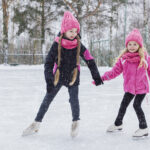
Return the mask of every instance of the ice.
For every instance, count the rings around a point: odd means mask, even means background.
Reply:
[[[63,87],[59,92],[50,106],[50,107],[43,120],[39,133],[34,135],[23,137],[21,135],[23,130],[31,124],[35,117],[46,91],[46,86],[44,76],[44,69],[43,65],[31,66],[25,65],[16,66],[0,65],[0,149],[3,150],[125,150],[129,149],[142,150],[147,149],[150,145],[149,138],[138,140],[133,140],[132,135],[138,128],[138,121],[132,105],[134,103],[131,103],[127,110],[124,120],[123,132],[111,133],[106,133],[107,127],[113,123],[115,119],[124,93],[123,88],[123,80],[121,75],[113,80],[104,82],[105,84],[97,87],[93,85],[91,75],[88,67],[81,67],[81,81],[79,95],[81,113],[80,118],[79,134],[74,140],[70,136],[70,131],[72,119],[67,88]],[[150,106],[145,98],[142,106],[147,120],[148,126],[150,121]],[[98,67],[101,74],[110,69],[107,67]]]

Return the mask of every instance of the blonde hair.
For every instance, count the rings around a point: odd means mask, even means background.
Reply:
[[[76,36],[78,45],[77,46],[76,62],[76,67],[74,68],[71,82],[70,81],[69,85],[72,86],[76,80],[78,71],[78,67],[80,62],[79,58],[80,54],[80,38],[78,35]],[[62,33],[59,39],[58,46],[58,61],[57,66],[58,64],[56,72],[54,79],[54,85],[55,87],[58,83],[59,82],[60,70],[59,70],[61,58],[61,42],[63,35]]]
[[[142,66],[143,62],[145,62],[145,57],[144,52],[147,50],[143,47],[139,47],[138,51],[140,58],[140,62],[139,66]],[[124,54],[128,52],[128,50],[126,47],[125,49],[121,51],[120,55],[115,59],[115,64],[119,59],[120,58],[124,55]]]

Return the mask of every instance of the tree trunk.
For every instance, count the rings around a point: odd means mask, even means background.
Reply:
[[[109,66],[113,65],[111,64],[112,58],[111,59],[112,53],[112,35],[113,21],[113,2],[112,5],[111,12],[110,25],[110,46],[109,59]]]
[[[42,4],[41,2],[42,7],[41,20],[41,46],[43,57],[43,62],[45,58],[45,50],[44,46],[45,42],[45,7],[44,9],[45,4],[45,0],[42,0]]]
[[[9,19],[8,6],[7,0],[2,0],[2,4],[3,14],[3,46],[4,58],[4,62],[7,63],[7,58],[6,54],[8,49],[8,21]]]
[[[145,27],[144,40],[145,44],[147,44],[147,40],[148,36],[147,38],[148,30],[147,32],[148,26],[148,20],[147,13],[146,4],[146,0],[143,0],[143,9],[144,13],[143,11],[144,19],[144,29]]]
[[[42,8],[41,21],[41,35],[42,41],[41,39],[41,44],[43,44],[45,40],[45,9],[44,11],[45,0],[43,0],[42,3]]]

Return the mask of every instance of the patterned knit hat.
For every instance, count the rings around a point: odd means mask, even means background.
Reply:
[[[125,42],[126,48],[128,43],[128,42],[133,41],[137,42],[140,46],[141,47],[143,47],[143,39],[139,30],[135,28],[135,29],[132,30],[127,36]]]
[[[80,25],[78,21],[71,13],[72,12],[66,11],[64,14],[64,16],[62,20],[61,29],[61,34],[65,33],[67,31],[72,29],[73,28],[77,28],[77,31],[79,34],[80,30]]]

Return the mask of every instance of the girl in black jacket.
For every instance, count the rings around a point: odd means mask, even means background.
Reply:
[[[69,12],[68,11],[64,13],[64,15],[61,26],[61,32],[55,40],[47,56],[45,64],[45,78],[47,86],[47,92],[41,105],[34,122],[26,129],[23,133],[24,136],[38,132],[40,124],[50,104],[56,95],[57,93],[63,85],[67,87],[69,92],[70,99],[69,100],[71,106],[72,114],[73,120],[72,118],[71,136],[74,137],[77,135],[78,131],[79,122],[80,118],[79,117],[80,111],[78,95],[79,76],[80,74],[80,66],[79,57],[81,56],[88,66],[91,72],[91,73],[96,85],[99,85],[103,83],[102,81],[96,65],[94,59],[89,52],[85,47],[80,41],[79,30],[80,32],[80,27],[79,23],[75,17]]]

